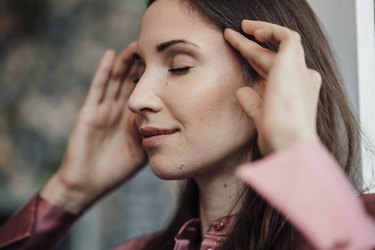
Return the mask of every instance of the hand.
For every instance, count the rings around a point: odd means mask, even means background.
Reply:
[[[134,115],[127,107],[127,101],[134,87],[133,81],[137,69],[133,63],[132,57],[137,43],[133,43],[116,57],[114,51],[110,50],[105,53],[93,79],[86,100],[79,114],[78,119],[69,140],[64,160],[58,171],[50,180],[41,192],[42,197],[54,204],[74,213],[81,212],[102,196],[115,188],[131,176],[146,163],[146,154],[141,147],[135,123]]]
[[[258,42],[270,42],[278,46],[278,53],[273,52],[248,39],[241,34],[229,29],[225,29],[225,38],[233,47],[237,49],[260,76],[262,80],[255,84],[255,88],[245,87],[237,91],[237,98],[243,109],[254,123],[258,133],[258,144],[262,154],[266,155],[298,141],[319,141],[316,129],[316,119],[319,94],[322,81],[319,73],[307,67],[300,36],[299,34],[284,27],[264,22],[244,20],[241,25],[244,32],[254,37]]]

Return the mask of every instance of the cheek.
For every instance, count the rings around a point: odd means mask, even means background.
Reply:
[[[202,84],[200,89],[197,88],[194,94],[194,99],[196,99],[196,102],[194,106],[197,112],[199,110],[200,117],[205,121],[228,119],[232,117],[237,117],[242,111],[236,99],[235,93],[237,89],[244,85],[242,79],[237,77],[229,77],[223,74],[211,77],[211,78]]]
[[[214,136],[220,133],[228,132],[229,134],[234,133],[236,129],[249,127],[249,123],[247,117],[243,112],[236,99],[235,93],[237,89],[245,85],[243,79],[237,75],[233,74],[230,76],[223,74],[214,74],[209,78],[207,74],[190,78],[190,88],[183,90],[184,94],[174,96],[175,102],[168,105],[175,118],[176,118],[183,124],[185,128],[189,130],[190,135],[198,135],[202,138],[206,138],[210,135]]]
[[[235,94],[219,86],[220,84],[215,81],[203,81],[199,78],[200,82],[195,79],[191,81],[195,84],[190,84],[190,88],[184,88],[180,85],[178,90],[171,92],[170,96],[172,97],[167,105],[169,108],[173,116],[186,126],[197,125],[199,124],[203,130],[203,125],[209,128],[215,118],[217,119],[223,108],[223,104],[229,101],[229,96]],[[234,103],[234,98],[230,101]]]
[[[184,91],[184,94],[180,94],[181,88],[170,96],[167,106],[173,118],[179,122],[183,127],[181,135],[163,152],[153,155],[151,158],[152,169],[156,175],[163,179],[175,179],[191,177],[197,174],[210,171],[211,167],[236,152],[242,152],[247,149],[249,141],[253,138],[254,130],[235,98],[235,92],[237,88],[227,82],[223,82],[223,78],[220,79],[216,78]],[[170,89],[174,86],[170,81]]]
[[[229,101],[231,93],[225,93],[225,90],[219,88],[211,89],[208,88],[204,90],[194,96],[198,99],[194,105],[192,105],[192,111],[199,116],[199,120],[208,127],[209,127],[215,123],[215,120],[220,120],[222,116],[225,111],[225,104]]]
[[[187,75],[175,82],[171,82],[165,88],[168,97],[165,100],[169,110],[177,120],[188,127],[195,127],[199,126],[202,132],[216,125],[215,123],[222,122],[226,119],[228,120],[241,116],[242,110],[237,101],[235,94],[236,90],[246,84],[241,71],[231,64],[218,64],[216,63],[196,70],[191,75]]]

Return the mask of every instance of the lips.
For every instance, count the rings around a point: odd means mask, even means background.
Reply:
[[[178,129],[171,129],[173,130],[167,129],[162,129],[150,127],[140,128],[140,133],[143,138],[148,138],[154,136],[170,134],[174,133],[178,131]]]
[[[173,134],[174,134],[180,130],[178,129],[164,129],[152,127],[144,127],[139,130],[140,134],[142,138],[142,145],[145,149],[149,149],[157,146],[168,137]]]

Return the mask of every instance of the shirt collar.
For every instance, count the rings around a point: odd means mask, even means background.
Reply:
[[[224,242],[228,235],[230,235],[238,215],[231,215],[216,220],[211,224],[208,230],[205,234],[202,241],[202,246],[201,250],[204,246],[215,246],[219,245]],[[176,246],[175,244],[175,249],[191,249],[198,244],[198,240],[200,239],[201,231],[201,223],[199,219],[195,218],[187,221],[181,228],[175,238]]]

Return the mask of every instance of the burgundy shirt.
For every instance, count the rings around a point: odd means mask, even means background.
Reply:
[[[288,218],[290,222],[304,237],[298,246],[298,250],[316,249],[365,250],[375,250],[375,194],[358,195],[348,182],[335,160],[321,144],[313,143],[305,143],[292,146],[256,162],[241,166],[238,171],[238,176],[255,190]],[[52,249],[66,234],[69,229],[79,217],[51,204],[37,194],[0,229],[0,249],[4,250],[17,249]],[[219,219],[213,222],[203,237],[200,250],[218,249],[230,233],[237,217],[233,215]],[[201,228],[199,219],[193,219],[186,222],[175,237],[175,245],[174,250],[194,250],[198,242]],[[155,236],[150,235],[128,241],[115,250],[143,249],[146,243]]]

